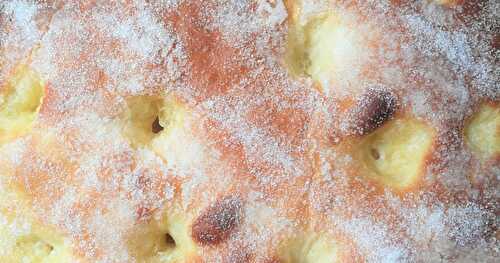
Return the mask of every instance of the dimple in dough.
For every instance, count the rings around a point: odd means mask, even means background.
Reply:
[[[7,86],[0,90],[0,145],[25,134],[30,130],[41,106],[45,95],[45,86],[43,82],[35,72],[24,66],[17,69],[15,75],[8,81]]]
[[[475,113],[465,129],[465,134],[466,140],[474,152],[479,155],[487,158],[496,154],[500,153],[500,107],[487,104],[483,104],[476,113]]]
[[[433,131],[424,123],[411,118],[403,118],[390,121],[385,125],[368,136],[361,145],[359,154],[362,160],[369,170],[369,177],[383,184],[398,190],[402,190],[410,187],[417,182],[424,169],[426,156],[430,151],[433,141]]]

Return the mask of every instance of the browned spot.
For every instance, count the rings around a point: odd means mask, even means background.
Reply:
[[[156,117],[152,124],[152,131],[155,135],[156,134],[160,132],[164,129],[159,122],[159,118],[157,117]]]
[[[198,243],[202,245],[216,245],[226,240],[234,229],[239,225],[242,207],[241,201],[235,197],[226,197],[207,208],[195,221],[192,226],[192,238]]]
[[[352,120],[348,126],[348,131],[350,134],[365,135],[375,130],[391,118],[397,109],[397,100],[394,94],[387,91],[375,89],[371,89],[363,95],[361,97],[357,102],[352,113]]]

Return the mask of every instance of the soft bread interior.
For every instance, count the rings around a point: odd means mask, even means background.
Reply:
[[[4,143],[23,135],[30,130],[42,104],[45,93],[44,83],[37,74],[27,67],[20,67],[12,78],[7,83],[6,87],[0,88],[0,144]]]
[[[310,19],[304,25],[298,22],[292,25],[288,36],[287,53],[285,60],[289,70],[293,75],[298,76],[303,75],[308,76],[318,84],[322,91],[328,92],[333,85],[337,83],[348,83],[354,81],[361,72],[366,60],[370,53],[369,42],[368,38],[373,36],[366,34],[360,25],[357,25],[354,18],[334,13],[330,13],[316,16]],[[371,34],[376,30],[370,30]]]
[[[465,134],[466,140],[471,149],[477,154],[486,158],[494,155],[500,153],[500,107],[496,107],[488,104],[483,104],[479,109],[472,117],[465,130]]]
[[[289,263],[330,263],[339,262],[339,250],[333,239],[327,237],[323,235],[310,234],[306,235],[304,234],[285,242],[282,247],[280,257],[280,262]]]
[[[65,240],[63,235],[59,233],[53,228],[43,224],[36,219],[28,209],[29,205],[27,199],[21,191],[17,191],[14,186],[9,186],[5,184],[0,187],[0,262],[9,262],[15,263],[19,262],[40,263],[65,263],[76,262],[71,248]],[[7,200],[16,200],[15,206],[7,206]]]
[[[157,217],[153,217],[146,222],[137,225],[129,237],[129,248],[133,256],[140,262],[160,262],[164,263],[179,262],[186,262],[196,255],[196,247],[190,235],[190,227],[186,218],[179,213],[172,210],[167,212],[162,215]]]
[[[383,184],[396,189],[404,189],[411,186],[418,181],[419,177],[424,171],[426,157],[430,151],[433,141],[433,131],[425,124],[417,120],[410,118],[394,119],[367,136],[361,144],[358,155],[369,171],[368,173],[369,177]]]

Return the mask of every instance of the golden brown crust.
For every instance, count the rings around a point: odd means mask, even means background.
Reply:
[[[38,1],[18,0],[0,4],[0,95],[0,125],[17,119],[10,112],[24,108],[10,95],[4,96],[11,80],[28,73],[17,68],[28,68],[43,80],[43,97],[28,130],[0,144],[0,244],[10,244],[9,249],[0,248],[0,262],[7,262],[20,253],[29,254],[36,241],[53,247],[52,257],[66,260],[66,253],[76,258],[62,262],[331,262],[493,261],[498,255],[498,232],[496,224],[500,155],[480,141],[474,149],[466,132],[485,104],[493,108],[480,124],[498,130],[488,134],[493,146],[500,130],[494,114],[500,103],[496,68],[495,1],[305,1]],[[290,60],[299,57],[300,70],[291,70]],[[301,50],[288,59],[290,46]],[[31,85],[14,85],[20,92]],[[28,225],[38,236],[29,236]],[[55,241],[47,236],[62,237]]]

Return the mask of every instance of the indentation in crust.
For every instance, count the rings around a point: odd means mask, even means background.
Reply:
[[[18,254],[24,259],[22,260],[41,261],[47,259],[50,255],[54,249],[52,245],[51,245],[39,238],[35,236],[26,236],[21,238],[16,242],[16,246],[14,250],[14,254]]]
[[[309,233],[300,235],[285,243],[281,251],[279,259],[274,259],[274,262],[287,263],[327,263],[340,262],[341,258],[340,247],[334,240],[326,236]]]
[[[168,133],[169,130],[181,122],[180,105],[174,98],[168,96],[165,98],[161,96],[135,96],[127,99],[127,109],[122,113],[121,120],[123,124],[123,133],[128,139],[134,147],[140,147],[149,146],[155,138],[160,137]]]
[[[194,222],[192,226],[192,237],[198,244],[205,245],[216,245],[223,242],[228,239],[230,235],[241,222],[242,204],[239,198],[235,197],[225,197],[225,198],[215,203],[204,211]]]
[[[424,123],[412,118],[407,117],[394,120],[388,123],[365,138],[362,143],[358,154],[359,158],[368,169],[367,173],[369,177],[382,184],[397,190],[408,189],[416,184],[424,171],[426,160],[429,153],[432,147],[434,135],[433,131]]]
[[[18,68],[14,76],[9,81],[6,87],[0,87],[0,144],[7,142],[25,134],[30,131],[41,107],[45,93],[45,85],[36,73],[24,66]]]
[[[140,222],[131,230],[127,239],[129,252],[138,262],[185,262],[190,258],[195,258],[197,253],[195,245],[190,235],[188,220],[183,213],[174,209],[170,209],[160,213],[152,214],[147,221]]]
[[[152,131],[154,134],[158,134],[159,133],[164,129],[161,125],[159,121],[159,117],[155,117],[157,118],[153,121],[152,126]]]
[[[70,248],[65,244],[62,236],[51,228],[41,226],[32,219],[28,212],[22,211],[18,211],[13,214],[5,213],[0,210],[0,237],[0,262],[49,262],[53,263],[74,262],[74,256]]]
[[[347,134],[353,134],[362,136],[370,133],[374,131],[392,118],[397,109],[397,99],[395,95],[388,91],[379,89],[369,89],[366,93],[359,98],[353,111],[350,117],[350,122],[347,129]]]
[[[176,242],[167,230],[162,228],[160,224],[154,221],[144,224],[138,225],[131,238],[130,239],[130,243],[129,245],[131,254],[138,259],[148,259],[158,257],[158,254],[164,252],[170,252],[176,247]]]
[[[158,132],[159,128],[154,125],[159,116],[164,101],[160,97],[146,96],[130,97],[127,101],[127,109],[123,114],[124,130],[124,134],[131,142],[135,146],[148,145]]]
[[[287,48],[285,59],[286,66],[293,76],[306,76],[314,80],[319,90],[325,94],[330,94],[333,89],[355,88],[362,75],[366,71],[373,53],[373,47],[379,37],[377,30],[367,23],[359,23],[360,18],[344,12],[335,12],[331,11],[308,18],[305,22],[297,22],[292,14],[292,24],[288,33]]]
[[[487,158],[496,154],[500,153],[500,107],[497,105],[491,105],[484,103],[472,117],[465,129],[465,133],[466,141],[474,153],[480,156]]]

